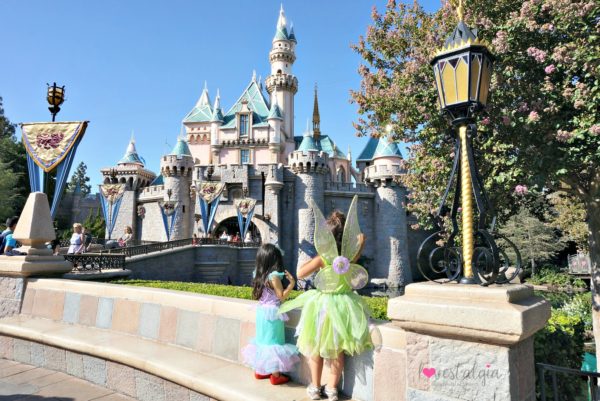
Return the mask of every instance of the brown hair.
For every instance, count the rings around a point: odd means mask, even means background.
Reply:
[[[341,253],[341,249],[343,234],[344,227],[346,219],[345,214],[335,209],[331,214],[327,220],[327,225],[334,237],[337,243],[338,253]]]

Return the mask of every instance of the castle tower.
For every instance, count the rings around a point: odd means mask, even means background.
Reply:
[[[179,138],[174,148],[171,153],[162,157],[160,165],[164,183],[164,189],[163,200],[168,201],[177,202],[177,214],[170,240],[182,239],[192,237],[195,200],[190,198],[190,188],[192,181],[192,174],[194,166],[194,162],[188,144],[183,138]]]
[[[294,200],[296,223],[295,244],[293,262],[297,261],[296,270],[317,254],[314,248],[314,232],[315,226],[313,213],[310,207],[310,200],[324,212],[325,177],[328,173],[328,155],[317,148],[311,133],[308,129],[298,149],[290,154],[288,168],[296,174]]]
[[[375,205],[377,212],[375,216],[375,236],[374,240],[377,245],[377,251],[375,255],[375,268],[369,272],[371,279],[380,282],[384,281],[390,287],[402,287],[412,282],[412,276],[408,248],[407,225],[405,201],[406,197],[406,189],[398,181],[399,176],[404,173],[402,166],[402,155],[396,143],[383,138],[378,140],[377,146],[372,157],[372,164],[364,169],[365,183],[376,188]]]
[[[150,185],[156,176],[152,171],[145,169],[144,162],[138,153],[135,144],[135,140],[133,134],[124,155],[118,163],[116,167],[100,169],[104,177],[103,184],[119,183],[125,185],[125,189],[114,228],[112,234],[112,238],[119,238],[123,233],[126,226],[132,227],[134,238],[141,238],[141,227],[138,227],[137,210],[137,194],[144,188]]]
[[[277,101],[277,95],[274,95],[270,110],[267,118],[271,131],[269,138],[269,148],[271,155],[271,163],[280,163],[279,156],[281,149],[282,144],[281,137],[281,127],[283,120],[282,114]]]
[[[288,141],[293,142],[294,132],[294,97],[298,89],[298,81],[292,72],[292,67],[296,57],[295,53],[296,39],[292,25],[288,30],[287,22],[282,5],[276,29],[276,33],[272,42],[272,48],[269,54],[269,58],[271,66],[271,73],[265,80],[267,90],[271,97],[270,102],[275,103],[274,98],[277,97],[277,103],[281,110],[283,119],[282,130]]]
[[[210,122],[211,123],[210,130],[211,156],[210,164],[217,165],[220,163],[219,156],[221,146],[219,144],[219,138],[218,136],[220,127],[223,123],[223,115],[220,103],[220,94],[218,89],[213,109],[213,113]]]

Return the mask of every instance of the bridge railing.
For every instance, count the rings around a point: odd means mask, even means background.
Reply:
[[[82,254],[71,254],[63,255],[66,261],[73,263],[73,271],[77,272],[94,271],[100,272],[104,269],[125,269],[125,255],[121,254],[91,253],[86,253]]]
[[[240,242],[223,240],[216,238],[200,238],[197,243],[200,245],[223,245],[242,248],[250,248],[259,247],[262,243],[258,241],[245,242],[239,241]]]
[[[111,249],[107,249],[102,251],[103,254],[121,254],[126,256],[124,257],[129,257],[148,254],[149,253],[162,251],[180,247],[192,245],[192,238],[186,238],[177,240],[161,242],[154,242],[142,245],[134,246],[120,247]]]
[[[600,392],[598,386],[598,380],[600,377],[600,373],[583,371],[552,365],[537,363],[538,373],[538,378],[540,386],[540,401],[557,401],[565,399],[575,399],[575,394],[561,394],[559,387],[559,379],[556,374],[561,375],[563,380],[567,380],[570,382],[574,382],[578,380],[582,380],[586,382],[587,390],[587,399],[593,401],[600,401]],[[547,371],[550,374],[549,381],[546,375]],[[574,397],[572,398],[564,398],[566,397]]]

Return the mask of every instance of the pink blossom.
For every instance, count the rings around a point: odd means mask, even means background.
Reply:
[[[533,57],[537,62],[541,63],[545,61],[547,54],[545,51],[538,49],[534,47],[529,47],[527,50],[527,54],[531,57]]]
[[[506,53],[509,49],[508,40],[508,36],[507,32],[503,31],[498,31],[496,35],[496,39],[495,37],[492,42],[498,54],[499,53]]]
[[[575,101],[574,106],[575,109],[581,109],[585,106],[585,102],[582,100],[579,99]]]
[[[520,184],[515,187],[514,192],[517,195],[522,196],[527,194],[528,192],[528,187]]]
[[[507,126],[511,124],[511,120],[510,117],[506,116],[504,116],[503,115],[502,120],[503,125]]]
[[[600,124],[594,124],[590,129],[590,133],[593,135],[600,135]]]
[[[529,110],[528,104],[526,102],[522,102],[519,104],[518,111],[521,112],[525,112]]]
[[[556,69],[557,68],[553,65],[555,64],[551,64],[547,66],[546,66],[544,70],[546,74],[552,74]]]
[[[559,142],[565,143],[569,141],[571,139],[573,135],[571,132],[564,130],[558,130],[556,134],[556,140]]]
[[[528,121],[531,122],[537,122],[541,119],[540,118],[539,114],[535,111],[531,111],[528,116]]]
[[[488,117],[486,117],[481,120],[481,124],[486,126],[490,124],[490,118]]]

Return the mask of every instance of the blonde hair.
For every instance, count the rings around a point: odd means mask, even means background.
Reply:
[[[73,228],[74,230],[78,228],[82,229],[82,227],[83,229],[82,224],[78,223],[74,223],[73,226]]]
[[[125,232],[129,234],[132,234],[132,230],[131,226],[126,226],[125,228]]]

